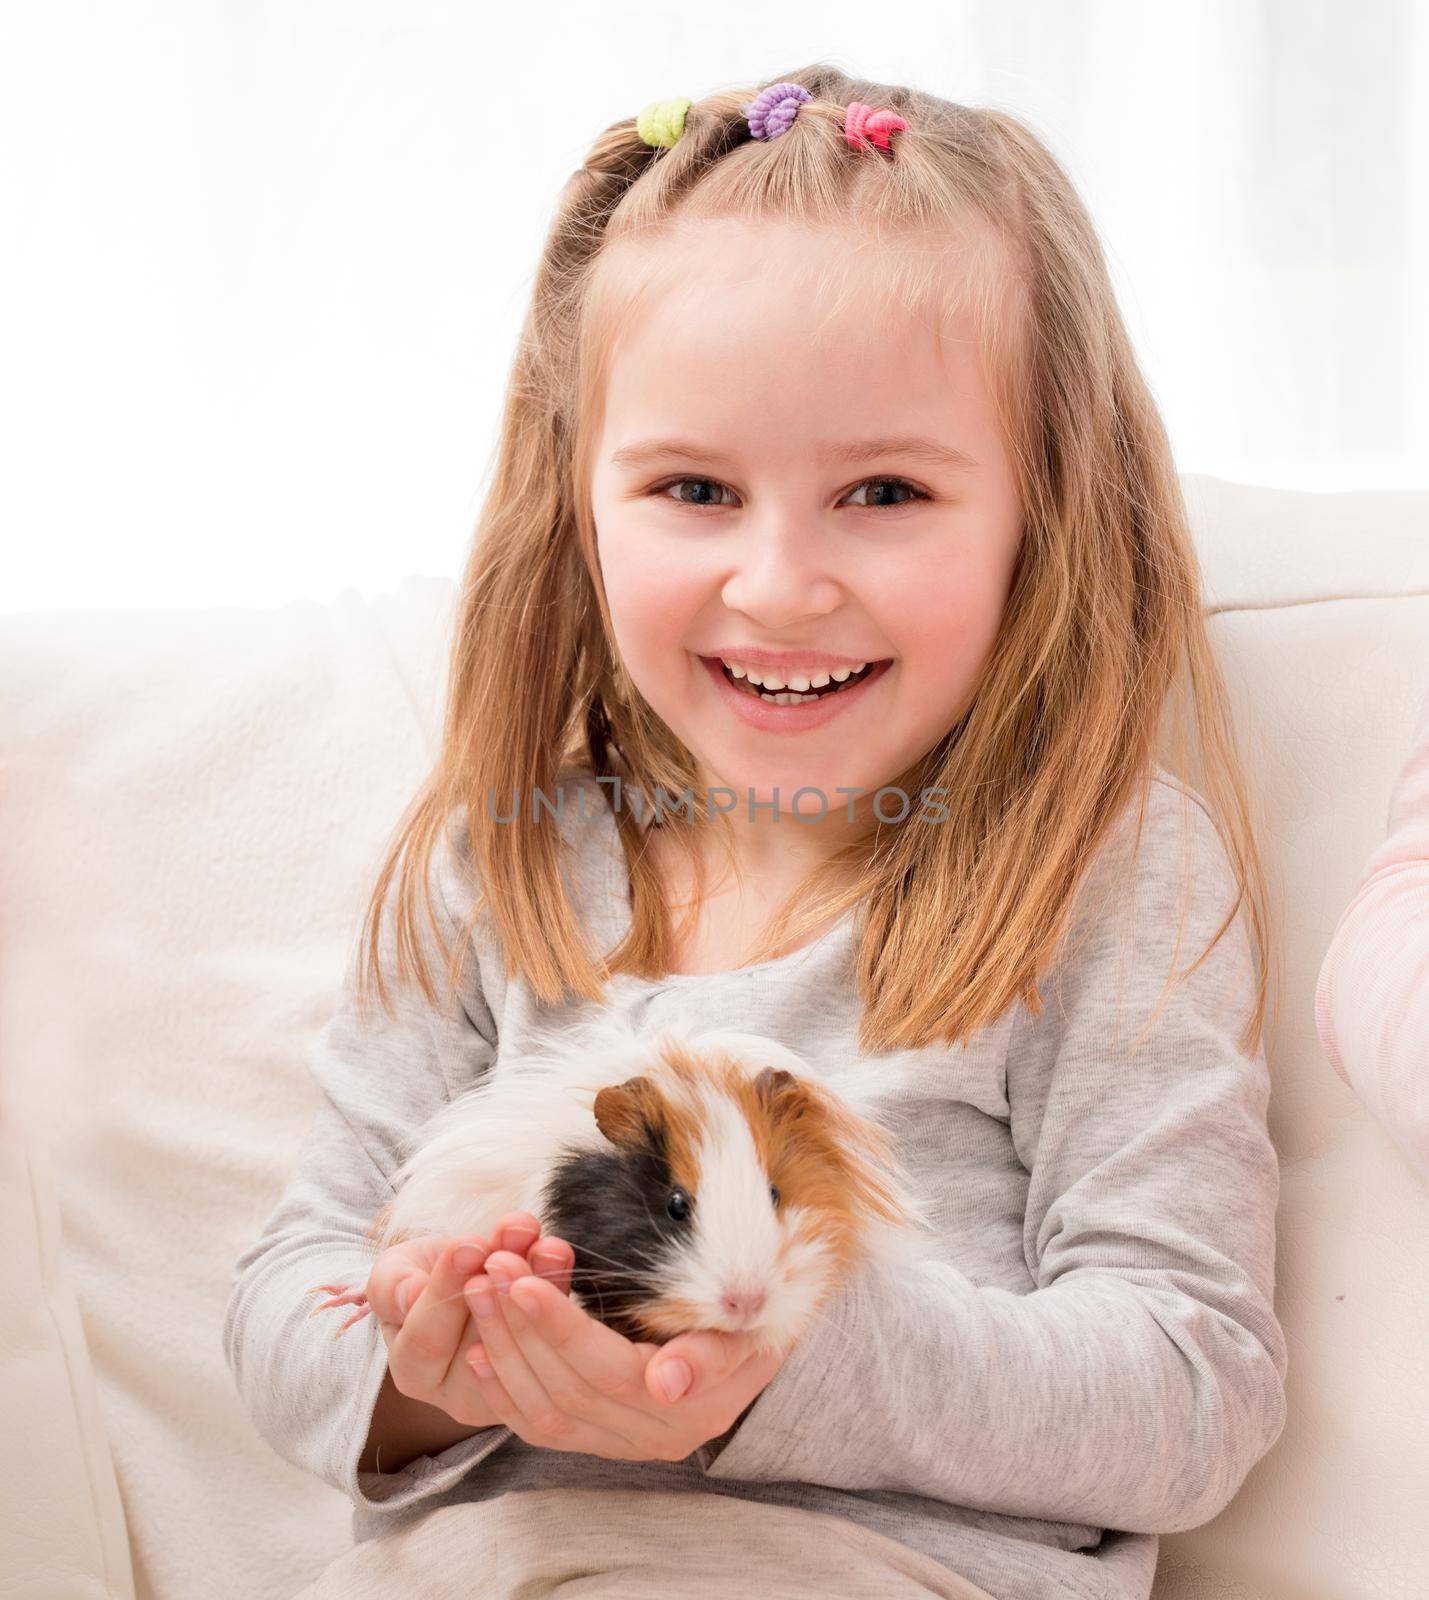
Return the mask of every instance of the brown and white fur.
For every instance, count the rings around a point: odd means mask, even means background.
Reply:
[[[894,1160],[887,1131],[819,1079],[795,1053],[759,1035],[675,1024],[642,1034],[617,1013],[606,1013],[585,1029],[546,1036],[537,1050],[508,1063],[435,1115],[418,1134],[393,1180],[397,1193],[368,1230],[374,1252],[416,1235],[488,1234],[508,1211],[527,1211],[575,1250],[572,1290],[589,1312],[632,1339],[659,1342],[695,1328],[749,1332],[762,1348],[785,1348],[801,1335],[831,1291],[871,1256],[887,1264],[919,1248],[927,1219]]]

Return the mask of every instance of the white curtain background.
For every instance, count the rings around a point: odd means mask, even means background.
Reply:
[[[1098,222],[1124,313],[1185,472],[1317,490],[1429,487],[1429,6],[1406,0],[1225,0],[1147,5],[1144,0],[909,0],[900,6],[740,1],[700,7],[575,2],[511,6],[426,0],[131,0],[123,5],[7,0],[0,26],[3,246],[0,252],[3,610],[273,603],[386,590],[407,572],[458,573],[487,476],[507,366],[555,193],[601,127],[658,98],[761,83],[821,58],[854,73],[1009,110],[1032,124],[1066,166]]]

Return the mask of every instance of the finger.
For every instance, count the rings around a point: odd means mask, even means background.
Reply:
[[[707,1329],[679,1335],[663,1346],[646,1368],[646,1383],[651,1395],[667,1403],[705,1393],[723,1383],[739,1369],[753,1352],[754,1347],[750,1336],[742,1333],[730,1334]]]
[[[642,1371],[649,1357],[622,1335],[590,1315],[572,1299],[542,1279],[531,1276],[521,1279],[514,1297],[516,1316],[538,1331],[543,1344],[553,1352],[598,1395],[629,1407],[632,1397],[640,1394]]]
[[[448,1371],[454,1350],[468,1321],[468,1307],[462,1293],[465,1282],[483,1267],[488,1252],[485,1240],[458,1239],[438,1257],[433,1273],[405,1317],[391,1351],[394,1376],[399,1369],[403,1381],[402,1392],[420,1397],[440,1387]]]
[[[415,1292],[426,1285],[441,1253],[453,1243],[450,1237],[423,1236],[404,1241],[381,1252],[368,1273],[367,1292],[375,1317],[382,1323],[400,1324],[405,1313],[397,1306],[396,1294],[404,1284],[411,1283]],[[415,1298],[415,1293],[407,1302],[409,1309]]]
[[[472,1352],[471,1368],[495,1409],[503,1411],[502,1420],[522,1434],[553,1432],[560,1426],[548,1392],[532,1370],[505,1317],[509,1298],[497,1276],[490,1270],[473,1280],[466,1291],[480,1332],[481,1350]],[[494,1377],[513,1413],[504,1414],[501,1396],[488,1391],[484,1382]],[[494,1252],[487,1268],[495,1268],[500,1261],[513,1259],[502,1252]]]
[[[474,1370],[469,1359],[473,1349],[480,1349],[481,1327],[468,1310],[465,1323],[452,1354],[446,1374],[434,1400],[454,1416],[472,1397]]]
[[[485,1349],[495,1376],[527,1419],[544,1433],[553,1434],[570,1448],[585,1448],[578,1441],[588,1437],[587,1429],[613,1436],[623,1451],[634,1450],[641,1439],[648,1444],[652,1426],[664,1433],[663,1419],[653,1419],[648,1412],[601,1393],[544,1338],[541,1314],[527,1315],[510,1292],[497,1294],[501,1327],[485,1338]],[[520,1281],[527,1285],[539,1285],[543,1299],[554,1296],[568,1308],[572,1302],[528,1275]],[[492,1257],[498,1279],[502,1262]],[[582,1314],[603,1333],[610,1331]]]
[[[393,1298],[397,1325],[401,1326],[411,1309],[430,1280],[428,1275],[418,1272],[404,1279],[398,1284]]]
[[[536,1276],[554,1284],[563,1294],[570,1294],[574,1265],[574,1249],[565,1241],[551,1236],[540,1240],[528,1254],[532,1273]]]
[[[490,1236],[497,1242],[498,1248],[524,1256],[540,1236],[540,1223],[530,1212],[512,1212],[503,1217]]]
[[[441,1254],[452,1242],[451,1236],[439,1234],[422,1234],[407,1240],[396,1247],[398,1255],[408,1259],[410,1263],[420,1269],[424,1277],[429,1275]]]

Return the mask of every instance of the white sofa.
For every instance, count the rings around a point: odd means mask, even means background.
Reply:
[[[327,1016],[380,846],[433,753],[454,589],[449,579],[411,578],[369,605],[350,589],[332,606],[0,615],[0,1183],[6,1292],[0,1299],[0,1600],[135,1596],[139,1600],[283,1600],[350,1544],[348,1503],[276,1457],[239,1409],[219,1332],[234,1262],[274,1203],[316,1103],[304,1052]],[[1271,1039],[1272,1133],[1282,1160],[1277,1307],[1290,1342],[1288,1426],[1229,1508],[1209,1525],[1163,1539],[1155,1600],[1404,1600],[1429,1594],[1429,1194],[1323,1058],[1313,1027],[1312,990],[1327,939],[1365,858],[1384,833],[1387,795],[1429,675],[1429,494],[1304,495],[1187,478],[1205,572],[1207,603],[1255,784],[1285,954]]]

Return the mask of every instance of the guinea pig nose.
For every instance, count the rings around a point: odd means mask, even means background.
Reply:
[[[743,1287],[737,1290],[726,1290],[722,1295],[722,1305],[732,1316],[748,1318],[758,1313],[765,1303],[766,1294],[763,1288]]]

